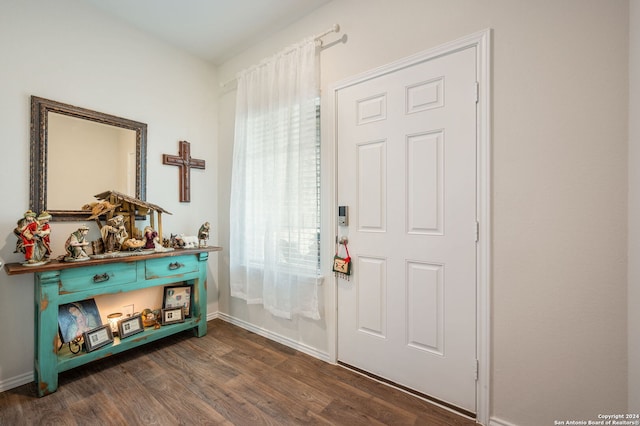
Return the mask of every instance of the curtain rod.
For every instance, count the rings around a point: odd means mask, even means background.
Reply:
[[[340,27],[339,24],[334,24],[334,25],[325,31],[321,33],[314,36],[314,40],[322,42],[321,38],[331,33],[336,32],[336,33],[340,31]]]
[[[340,24],[335,24],[323,32],[313,36],[313,40],[320,41],[320,46],[322,46],[322,37],[323,37],[334,32],[340,32]],[[224,83],[219,84],[221,89],[230,90],[234,89],[238,79],[234,78]]]

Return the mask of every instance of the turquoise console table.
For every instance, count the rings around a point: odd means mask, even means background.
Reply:
[[[34,273],[35,285],[35,314],[34,379],[41,397],[57,390],[59,373],[85,364],[162,338],[192,328],[196,336],[201,337],[206,334],[207,304],[207,261],[209,252],[220,251],[220,246],[196,249],[178,249],[168,252],[68,263],[53,261],[45,265],[30,267],[17,263],[5,264],[7,275]],[[58,309],[59,305],[96,297],[100,295],[118,293],[183,282],[193,286],[192,316],[181,323],[165,325],[158,329],[148,328],[143,332],[121,340],[115,337],[113,343],[90,352],[71,353],[67,345],[58,351]]]

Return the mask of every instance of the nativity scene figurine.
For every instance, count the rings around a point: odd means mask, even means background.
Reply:
[[[101,239],[94,244],[94,256],[106,257],[131,255],[150,250],[165,251],[161,244],[162,238],[162,213],[172,214],[158,206],[115,191],[106,191],[94,196],[98,201],[83,206],[83,210],[89,211],[91,215],[88,219],[95,220],[100,230]],[[136,220],[143,219],[149,217],[150,225],[146,226],[142,233],[136,226]],[[104,224],[101,220],[107,220]]]
[[[64,260],[69,262],[74,261],[81,261],[88,260],[89,256],[84,249],[90,244],[86,240],[86,236],[89,230],[89,226],[82,225],[68,237],[65,243],[65,250],[66,254]]]
[[[51,229],[49,223],[51,215],[45,211],[38,215],[31,210],[27,210],[24,214],[22,218],[18,220],[14,233],[18,239],[15,251],[17,253],[24,253],[25,259],[24,265],[31,266],[37,266],[48,262],[51,255],[50,238]]]
[[[105,225],[101,228],[101,234],[105,253],[119,252],[123,244],[129,235],[124,225],[124,218],[121,214],[111,218],[110,218]]]

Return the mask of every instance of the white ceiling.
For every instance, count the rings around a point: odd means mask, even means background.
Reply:
[[[177,47],[184,49],[216,65],[241,52],[270,34],[283,28],[331,0],[134,0],[83,0],[99,9]]]

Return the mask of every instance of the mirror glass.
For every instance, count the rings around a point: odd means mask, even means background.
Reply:
[[[83,205],[96,201],[94,195],[111,189],[144,201],[146,193],[146,124],[42,98],[32,97],[31,184],[31,209],[37,212],[48,210],[55,220],[83,220],[90,215],[80,209]]]
[[[93,195],[109,190],[114,190],[135,198],[136,140],[134,131],[61,114],[49,112],[48,121],[48,167],[47,208],[52,210],[79,209],[85,204],[95,201]],[[70,161],[77,163],[69,168]]]

